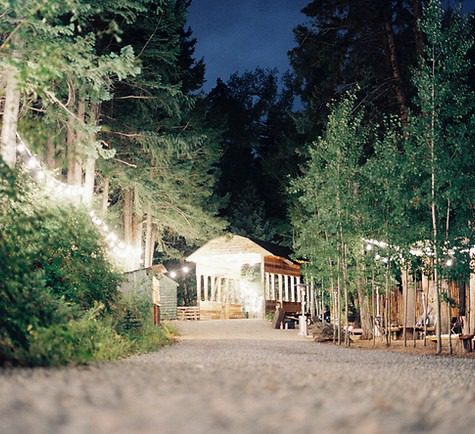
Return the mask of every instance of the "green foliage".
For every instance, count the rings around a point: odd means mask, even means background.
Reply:
[[[83,364],[95,361],[113,360],[124,357],[132,353],[132,344],[126,337],[122,336],[115,331],[109,318],[103,319],[97,319],[97,309],[93,309],[80,318],[36,330],[32,334],[28,358],[28,363],[35,366],[60,366],[68,364]]]
[[[417,33],[415,27],[417,16],[414,7],[419,1],[394,0],[390,2],[376,2],[372,0],[311,0],[302,10],[307,19],[305,23],[297,26],[294,30],[296,44],[289,54],[295,77],[295,87],[304,104],[303,114],[299,117],[299,124],[310,140],[324,131],[329,109],[328,103],[339,97],[357,83],[360,87],[358,95],[361,104],[365,106],[366,118],[372,122],[382,120],[385,115],[399,113],[400,109],[395,91],[398,86],[407,97],[412,94],[410,67],[414,65],[417,57],[414,37]],[[396,53],[396,57],[392,59],[388,44],[388,29],[392,29]],[[395,77],[392,65],[396,64],[399,74]]]
[[[130,343],[131,349],[134,353],[140,353],[152,351],[170,342],[174,334],[174,330],[166,325],[159,327],[153,324],[152,311],[153,307],[150,294],[135,294],[131,293],[122,296],[118,302],[114,307],[113,313],[114,329],[122,336],[126,337]]]
[[[292,115],[293,95],[286,77],[280,84],[276,71],[268,71],[259,69],[241,74],[234,73],[226,83],[219,80],[216,86],[206,98],[206,115],[209,123],[220,133],[222,154],[219,162],[220,174],[216,192],[227,200],[223,205],[222,213],[228,218],[230,225],[229,229],[235,233],[290,245],[290,231],[286,191],[290,177],[297,173],[299,160],[296,150],[298,142]]]
[[[309,259],[317,268],[310,274],[321,277],[320,272],[325,272],[324,278],[329,278],[327,266],[329,262],[336,264],[337,257],[342,255],[342,244],[358,245],[363,215],[360,209],[360,160],[366,133],[362,125],[362,113],[354,113],[355,99],[354,95],[348,95],[340,102],[335,104],[329,117],[326,133],[309,147],[310,159],[301,178],[294,180],[290,192],[296,196],[296,205],[293,211],[293,220],[297,233],[295,244],[296,254]]]
[[[57,325],[59,333],[66,323],[80,318],[82,310],[91,308],[98,302],[109,308],[117,296],[117,286],[121,278],[112,268],[105,254],[105,248],[100,235],[93,226],[85,212],[70,206],[55,206],[34,186],[26,182],[23,175],[17,175],[1,164],[1,180],[9,180],[8,187],[0,199],[0,261],[2,272],[0,284],[0,362],[26,363],[30,349],[31,338],[36,332]]]

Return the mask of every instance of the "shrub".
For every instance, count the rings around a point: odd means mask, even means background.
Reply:
[[[117,359],[138,352],[152,351],[171,341],[170,329],[153,326],[151,300],[142,295],[120,297],[117,288],[121,278],[107,259],[105,246],[101,236],[91,222],[85,209],[63,204],[59,206],[53,203],[23,175],[12,171],[2,163],[0,159],[0,364],[14,364],[50,366],[87,363],[92,361]]]
[[[98,301],[109,307],[116,297],[120,275],[114,272],[105,255],[105,249],[100,236],[89,220],[86,212],[71,206],[55,206],[22,175],[13,172],[0,161],[0,267],[1,271],[0,288],[0,364],[11,363],[19,364],[28,363],[28,355],[32,333],[56,325],[60,328],[72,320],[80,318],[84,309],[90,308]]]
[[[128,339],[118,334],[112,326],[110,319],[99,317],[95,308],[85,314],[82,318],[40,329],[32,333],[31,345],[28,357],[29,365],[42,366],[59,366],[69,364],[82,364],[94,361],[114,360],[129,355],[132,349],[132,344]]]
[[[122,296],[113,310],[116,331],[130,340],[134,353],[140,353],[153,351],[164,345],[171,343],[173,339],[174,333],[173,329],[165,325],[159,327],[153,324],[151,295],[143,293],[130,293]]]

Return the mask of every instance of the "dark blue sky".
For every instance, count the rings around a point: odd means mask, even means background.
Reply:
[[[305,17],[299,11],[310,1],[306,0],[193,0],[189,13],[188,23],[192,28],[194,36],[198,40],[195,54],[197,58],[204,57],[207,69],[205,91],[215,86],[217,77],[227,79],[232,72],[239,71],[252,70],[259,66],[266,68],[276,68],[282,73],[289,68],[287,52],[294,45],[292,29],[299,23],[305,21]]]
[[[281,73],[286,71],[289,67],[287,54],[288,50],[294,47],[294,42],[292,29],[298,24],[305,21],[305,16],[299,12],[311,0],[193,0],[189,13],[188,23],[192,28],[194,36],[198,40],[195,54],[196,58],[204,57],[206,65],[206,76],[207,82],[204,87],[206,91],[214,86],[218,77],[227,80],[230,74],[236,71],[254,70],[258,66],[265,68],[277,68]],[[475,0],[464,0],[465,10],[475,10]],[[457,0],[446,0],[453,5],[457,4]]]

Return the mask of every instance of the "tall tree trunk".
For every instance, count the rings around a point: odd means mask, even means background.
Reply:
[[[407,345],[407,326],[408,308],[409,286],[409,281],[408,277],[409,273],[409,266],[406,264],[404,264],[404,275],[405,291],[403,290],[404,299],[403,326],[403,333],[404,347],[408,346]]]
[[[110,182],[108,177],[104,177],[103,180],[102,192],[102,196],[101,205],[102,215],[105,216],[107,212],[109,204],[109,196]]]
[[[153,250],[151,246],[152,240],[152,214],[151,207],[150,203],[147,207],[146,219],[145,242],[144,268],[149,268],[152,264],[152,256]]]
[[[430,149],[431,173],[431,203],[432,229],[434,253],[434,279],[436,298],[436,318],[437,354],[440,354],[442,350],[441,331],[441,313],[440,290],[439,267],[440,262],[439,257],[437,220],[436,189],[436,163],[435,140],[435,86],[434,82],[435,78],[435,48],[432,46],[432,56],[431,60],[432,68],[431,97],[432,106],[431,109],[431,120],[429,145]]]
[[[343,246],[343,278],[344,298],[345,320],[345,346],[350,346],[349,331],[348,307],[348,279],[347,256],[347,247],[345,243]]]
[[[367,277],[363,280],[362,278],[358,283],[357,290],[357,294],[359,307],[360,321],[360,325],[362,329],[362,339],[368,339],[372,338],[372,334],[371,327],[372,327],[371,320],[371,316],[369,302],[368,298],[364,289],[368,287]],[[361,269],[359,270],[362,271],[360,262],[356,265]]]
[[[5,92],[4,108],[3,113],[1,135],[0,133],[1,155],[5,162],[10,168],[14,168],[16,163],[16,151],[17,141],[16,137],[18,118],[20,103],[20,93],[17,80],[17,70],[13,67],[8,67],[4,73],[4,79],[6,83]]]
[[[94,196],[95,172],[96,163],[97,157],[96,144],[96,134],[93,134],[90,138],[90,146],[92,149],[88,150],[86,160],[85,166],[84,187],[83,200],[85,204],[90,205],[92,204]],[[97,104],[93,104],[90,108],[90,114],[89,123],[95,126],[97,122],[98,116],[98,112],[99,108]]]
[[[85,168],[84,186],[83,195],[83,202],[88,206],[92,205],[93,200],[94,196],[95,172],[95,165],[96,161],[95,157],[89,156],[86,161]]]
[[[137,255],[134,259],[135,261],[134,266],[138,269],[142,264],[141,257],[144,253],[143,238],[143,214],[138,214],[135,210],[136,207],[135,204],[138,199],[138,192],[136,188],[134,188],[133,195],[133,200],[132,225],[132,243],[133,247],[137,249]]]
[[[342,322],[341,313],[341,271],[340,266],[341,268],[340,258],[338,258],[337,263],[337,301],[336,301],[338,320],[338,326],[337,333],[338,341],[338,345],[341,345],[342,341],[341,340],[341,326]]]
[[[385,330],[386,346],[390,346],[391,327],[390,310],[390,304],[389,281],[389,264],[386,264],[385,275]]]
[[[447,315],[448,335],[448,351],[449,355],[452,355],[453,351],[451,335],[452,335],[451,328],[452,330],[451,311],[451,307],[450,286],[448,281],[447,284]]]
[[[132,218],[133,224],[133,241],[132,245],[137,249],[138,253],[135,259],[136,261],[134,265],[137,269],[140,268],[141,262],[141,256],[143,253],[143,244],[142,246],[143,238],[143,216],[138,214],[134,213]]]
[[[336,291],[334,285],[334,279],[332,275],[331,277],[331,282],[330,280],[331,288],[331,295],[330,299],[333,306],[330,307],[330,313],[331,319],[333,326],[333,344],[337,343],[336,342],[337,332],[337,300]]]
[[[451,320],[451,299],[450,286],[448,281],[447,283],[447,312],[448,334],[449,334],[448,339],[448,349],[449,355],[452,355],[453,349],[452,345],[451,328],[452,323]],[[449,198],[447,203],[446,224],[446,228],[445,239],[448,246],[449,239],[450,219],[450,215],[451,203]]]
[[[398,102],[400,114],[400,118],[403,125],[407,124],[408,111],[407,108],[407,100],[403,86],[400,70],[393,27],[392,24],[392,7],[389,5],[387,9],[386,18],[384,25],[387,43],[388,57],[392,72],[394,89],[397,102]]]
[[[123,219],[124,235],[124,239],[125,243],[131,245],[133,240],[132,234],[133,232],[132,226],[133,204],[133,189],[129,188],[123,191]]]
[[[56,150],[54,141],[52,137],[53,136],[48,136],[47,140],[46,149],[46,163],[47,167],[51,170],[54,170],[56,166],[55,156],[56,154]]]
[[[424,288],[422,288],[423,303],[423,308],[424,316],[423,314],[424,328],[424,337],[423,344],[425,348],[427,345],[427,337],[428,309],[429,303],[428,305],[429,293],[429,280],[427,277],[427,283],[428,281],[427,288],[427,294],[424,290]]]
[[[82,165],[83,155],[82,157],[83,151],[80,145],[84,146],[85,137],[84,136],[84,132],[79,129],[76,133],[75,156],[74,169],[74,179],[73,184],[81,186],[83,182],[83,169]],[[83,99],[81,99],[78,104],[77,115],[77,121],[81,122],[80,128],[84,128],[85,118],[85,103]]]
[[[73,185],[75,182],[76,156],[76,137],[74,111],[75,113],[76,105],[74,87],[71,83],[68,89],[70,89],[69,94],[69,111],[68,116],[66,141],[67,151],[67,180],[68,184]]]
[[[422,17],[422,7],[421,0],[412,0],[413,8],[414,26],[415,46],[417,58],[418,57],[422,56],[424,43],[423,42],[423,35],[420,28],[420,20]]]
[[[153,265],[154,254],[155,250],[155,245],[157,233],[157,230],[155,226],[153,224],[152,229],[151,239],[150,252],[150,264]]]
[[[373,328],[372,334],[373,346],[375,346],[376,330],[376,321],[375,300],[375,283],[374,266],[372,266],[371,283],[371,289],[372,309],[372,330]]]
[[[416,332],[417,312],[417,283],[415,280],[414,276],[412,276],[413,295],[414,297],[414,305],[413,326],[413,346],[415,349],[416,345]]]

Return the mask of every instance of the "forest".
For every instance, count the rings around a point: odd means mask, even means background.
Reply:
[[[0,227],[0,364],[48,365],[112,359],[168,342],[172,331],[148,324],[146,303],[117,294],[120,272],[163,263],[180,264],[185,256],[211,238],[228,231],[293,248],[317,294],[322,312],[328,306],[338,319],[338,333],[352,319],[358,322],[369,339],[374,333],[374,291],[377,286],[387,300],[406,274],[431,276],[436,296],[437,349],[440,353],[442,323],[451,321],[450,309],[456,305],[442,281],[468,282],[475,243],[474,219],[475,177],[475,17],[444,6],[439,0],[393,0],[388,2],[325,0],[310,1],[302,11],[302,24],[294,29],[294,48],[288,52],[291,68],[288,72],[258,68],[219,79],[208,92],[203,91],[206,61],[195,57],[196,40],[186,22],[191,0],[23,0],[0,0],[0,106],[1,112]]]

